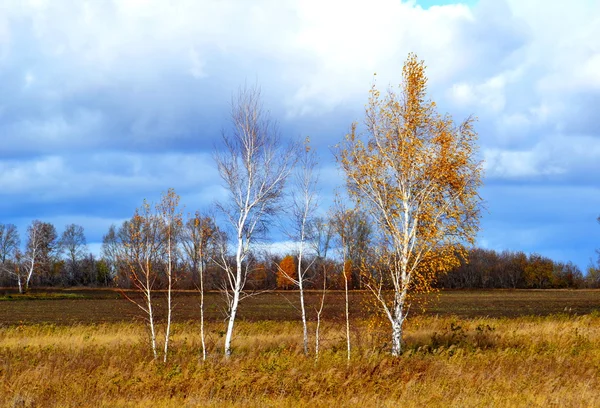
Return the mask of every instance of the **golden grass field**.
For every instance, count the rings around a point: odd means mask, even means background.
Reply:
[[[200,360],[199,324],[194,321],[175,324],[169,363],[163,364],[152,360],[144,324],[136,320],[63,324],[22,322],[0,325],[0,406],[15,407],[118,407],[271,406],[452,407],[600,407],[600,292],[596,292],[599,307],[586,314],[576,314],[566,305],[567,312],[542,316],[527,315],[502,317],[490,317],[420,314],[406,321],[404,354],[398,358],[389,357],[386,328],[373,329],[373,322],[360,315],[352,320],[353,357],[347,364],[343,323],[331,315],[322,324],[322,352],[318,361],[302,354],[300,322],[290,318],[270,321],[245,319],[237,323],[233,357],[227,361],[221,357],[224,325],[218,318],[208,322],[208,360]],[[32,306],[37,300],[23,300],[15,302],[0,302],[0,308]],[[547,292],[549,302],[556,302],[557,292]],[[55,307],[72,299],[54,299]],[[474,296],[474,292],[464,292],[465,297]],[[459,298],[460,291],[450,295]]]

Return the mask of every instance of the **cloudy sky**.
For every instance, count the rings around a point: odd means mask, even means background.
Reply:
[[[374,72],[380,85],[399,84],[402,65],[409,52],[415,52],[428,66],[430,97],[458,121],[472,114],[479,118],[480,152],[486,168],[485,187],[480,191],[487,205],[478,242],[481,247],[537,252],[557,260],[571,260],[584,269],[600,243],[600,227],[595,220],[600,212],[600,3],[596,0],[553,1],[525,0],[436,1],[356,0],[1,0],[0,11],[0,222],[17,224],[22,235],[33,218],[55,223],[60,233],[68,222],[83,225],[92,251],[96,251],[108,226],[129,217],[144,198],[156,201],[170,186],[176,189],[188,211],[205,208],[223,193],[211,154],[228,122],[229,103],[233,92],[245,81],[261,85],[265,104],[279,122],[284,135],[297,139],[310,135],[322,159],[322,194],[326,204],[333,188],[342,184],[331,155],[331,147],[343,138],[352,122],[361,120]]]

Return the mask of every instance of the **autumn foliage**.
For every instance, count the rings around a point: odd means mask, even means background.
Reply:
[[[288,289],[294,286],[294,281],[297,277],[297,273],[296,262],[294,256],[288,255],[282,259],[279,265],[277,276],[277,287],[280,289]]]
[[[435,103],[426,98],[427,82],[424,63],[411,53],[402,70],[403,81],[397,93],[392,87],[383,96],[373,84],[365,114],[365,137],[361,136],[356,123],[340,149],[337,158],[346,175],[348,193],[372,219],[381,243],[377,255],[388,267],[385,276],[379,275],[366,283],[376,296],[392,326],[392,354],[399,355],[402,327],[409,307],[409,291],[428,291],[436,275],[459,265],[459,258],[465,244],[473,244],[478,227],[480,200],[477,191],[481,183],[482,165],[475,159],[477,135],[473,128],[473,119],[469,118],[457,126],[450,116],[437,113]],[[387,293],[386,288],[394,289]]]

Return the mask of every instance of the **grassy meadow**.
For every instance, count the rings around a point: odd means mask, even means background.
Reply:
[[[415,307],[405,327],[404,355],[396,359],[388,355],[388,328],[371,319],[364,309],[364,292],[352,294],[352,359],[347,362],[343,318],[343,293],[329,292],[322,324],[321,352],[318,360],[302,353],[301,325],[295,305],[295,293],[269,293],[246,300],[235,332],[233,356],[228,362],[221,357],[225,325],[218,294],[210,294],[207,330],[208,359],[201,361],[197,295],[190,292],[179,293],[169,363],[152,361],[145,326],[134,307],[114,291],[80,291],[40,291],[25,299],[0,291],[0,406],[14,407],[149,406],[166,407],[221,406],[361,406],[365,407],[428,406],[493,406],[588,407],[600,406],[600,291],[467,291],[445,292],[421,301],[426,310]],[[317,293],[309,295],[309,304],[317,301]],[[311,321],[311,339],[313,343],[315,323]]]

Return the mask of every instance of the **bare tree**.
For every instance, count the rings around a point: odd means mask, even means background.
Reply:
[[[126,265],[129,280],[132,286],[142,294],[142,299],[132,296],[123,291],[123,295],[142,311],[148,324],[150,335],[150,341],[154,359],[158,359],[156,321],[153,297],[157,275],[155,268],[157,262],[161,256],[163,241],[161,236],[162,226],[159,219],[153,212],[150,204],[144,201],[142,207],[136,210],[131,220],[124,223],[119,234],[121,243],[118,249],[118,259]]]
[[[286,149],[282,149],[276,123],[270,119],[269,113],[262,106],[259,88],[245,88],[240,90],[232,102],[232,135],[223,134],[224,150],[214,154],[220,175],[229,194],[228,200],[218,203],[218,208],[226,218],[232,228],[235,241],[235,267],[230,266],[224,253],[219,264],[224,270],[227,278],[226,289],[229,316],[224,351],[228,358],[231,354],[231,343],[236,315],[250,268],[246,261],[252,243],[257,235],[266,231],[270,217],[280,210],[280,203],[286,180],[294,163],[293,145]]]
[[[312,237],[311,244],[314,252],[317,259],[322,260],[326,258],[331,245],[331,241],[334,234],[334,223],[324,217],[314,217],[308,226],[310,230],[310,236]]]
[[[166,265],[165,270],[168,282],[167,291],[167,322],[165,332],[163,362],[167,362],[173,306],[172,295],[172,290],[174,282],[173,270],[178,251],[177,246],[179,239],[182,223],[182,215],[178,208],[180,197],[175,193],[174,189],[170,188],[167,193],[163,195],[161,201],[156,207],[156,212],[161,224],[166,258]]]
[[[287,235],[297,244],[297,256],[298,260],[295,278],[279,267],[281,273],[285,274],[288,280],[299,289],[300,307],[303,329],[303,346],[304,354],[308,356],[308,333],[304,290],[306,283],[306,274],[317,258],[313,257],[307,265],[303,265],[304,256],[313,238],[312,234],[314,230],[310,227],[318,207],[317,190],[318,176],[315,172],[317,164],[317,158],[310,146],[310,139],[306,138],[303,151],[300,155],[299,161],[300,165],[293,184],[290,230]]]
[[[315,362],[318,360],[320,351],[320,331],[322,318],[321,318],[324,307],[327,288],[327,271],[328,267],[326,259],[333,234],[333,224],[322,217],[314,217],[309,225],[312,246],[317,260],[322,269],[322,289],[319,307],[315,309],[317,322],[315,332]]]
[[[102,237],[102,248],[101,250],[103,259],[106,261],[111,278],[114,278],[118,274],[120,258],[120,247],[123,241],[119,239],[116,226],[114,224],[109,227],[109,231]]]
[[[353,217],[355,210],[346,209],[339,196],[337,196],[334,205],[332,219],[339,243],[339,247],[342,254],[342,276],[344,285],[345,301],[346,340],[347,342],[347,360],[350,361],[351,353],[350,329],[349,308],[349,281],[351,278],[351,270],[350,272],[351,263],[348,249],[350,246],[348,242],[350,238],[348,225]]]
[[[309,242],[312,247],[317,265],[317,269],[321,269],[321,298],[318,309],[316,306],[315,310],[317,321],[317,325],[315,329],[315,363],[319,358],[321,335],[321,318],[325,304],[325,296],[327,292],[327,270],[329,266],[327,259],[327,253],[329,250],[334,233],[334,224],[332,220],[328,220],[323,217],[314,216],[308,225],[310,240]]]
[[[15,251],[19,248],[20,244],[20,239],[19,234],[17,228],[14,224],[0,224],[0,263],[4,264],[8,259],[12,257]]]
[[[182,236],[182,244],[185,252],[192,265],[193,272],[198,275],[200,298],[200,330],[202,350],[202,360],[206,360],[206,349],[204,324],[205,316],[204,297],[205,293],[204,282],[205,267],[209,257],[213,257],[215,255],[209,255],[209,249],[213,240],[219,233],[218,228],[212,218],[202,215],[197,211],[194,216],[189,218],[185,224]]]
[[[318,360],[320,351],[320,336],[321,318],[324,307],[327,288],[327,270],[325,266],[323,266],[323,284],[322,288],[320,301],[319,308],[315,308],[316,315],[317,321],[315,331],[315,362]]]
[[[48,264],[50,263],[56,248],[56,230],[52,224],[36,220],[28,227],[27,234],[27,238],[26,251],[20,260],[23,262],[24,271],[18,268],[19,271],[17,276],[20,293],[28,292],[31,279],[35,271],[41,266],[49,267]]]
[[[84,233],[84,229],[81,225],[71,224],[66,226],[64,231],[58,243],[59,250],[66,254],[68,262],[69,262],[71,271],[71,279],[74,281],[78,272],[77,263],[81,258],[85,257],[87,250],[86,239]]]
[[[22,292],[21,281],[22,283],[20,265],[18,265],[17,259],[20,258],[19,245],[20,247],[20,239],[17,228],[14,224],[0,224],[0,270],[4,272],[9,276],[16,278],[19,287],[19,291]]]

